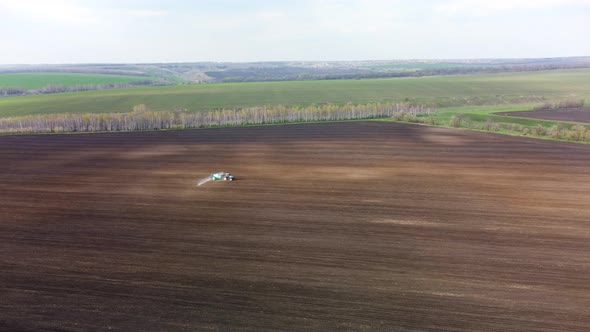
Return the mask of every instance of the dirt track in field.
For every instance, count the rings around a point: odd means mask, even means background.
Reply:
[[[377,122],[354,122],[166,132],[81,135],[0,137],[0,331],[146,331],[245,330],[316,330],[589,331],[590,323],[590,146],[446,129]],[[195,181],[217,170],[235,173],[238,182],[212,182],[196,188]]]
[[[512,116],[541,119],[562,121],[579,122],[590,123],[590,109],[555,109],[553,110],[546,110],[524,111],[507,112],[495,113],[495,114],[507,116]]]

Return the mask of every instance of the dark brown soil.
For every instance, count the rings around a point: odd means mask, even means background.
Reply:
[[[553,110],[543,110],[525,111],[507,112],[495,113],[495,114],[507,116],[514,116],[521,117],[563,121],[578,122],[590,123],[590,109],[555,109]]]
[[[0,331],[81,331],[320,330],[590,331],[590,146],[446,129],[377,122],[338,123],[143,133],[0,137]],[[230,171],[239,179],[234,182],[211,182],[196,188],[196,181],[214,171]]]

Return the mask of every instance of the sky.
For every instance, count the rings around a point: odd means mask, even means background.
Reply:
[[[0,0],[0,28],[1,34],[0,64],[111,63],[195,62],[200,61],[234,62],[275,61],[338,61],[416,59],[516,58],[576,56],[590,56],[590,0],[310,0],[287,1],[249,0],[184,1],[180,0],[104,0],[98,1],[76,0]]]

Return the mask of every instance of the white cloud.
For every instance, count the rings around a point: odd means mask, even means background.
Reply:
[[[288,18],[288,14],[283,11],[277,10],[263,10],[256,12],[253,14],[254,18],[273,21],[278,19],[282,20]]]
[[[444,1],[435,7],[437,11],[450,14],[462,14],[475,13],[484,15],[498,12],[523,9],[528,10],[543,9],[547,9],[566,6],[590,6],[590,0],[495,0],[491,1],[485,0],[451,0],[449,1]]]
[[[167,15],[168,13],[167,11],[159,10],[111,10],[111,12],[119,13],[120,14],[125,16],[146,17],[159,17]]]
[[[385,33],[395,28],[402,19],[403,6],[399,6],[399,1],[391,0],[376,0],[372,1],[356,0],[323,0],[319,1],[311,1],[310,10],[317,26],[325,30],[344,34],[351,33]]]
[[[167,11],[155,10],[133,9],[103,8],[95,8],[85,5],[83,1],[69,0],[55,0],[51,1],[37,0],[0,0],[0,12],[7,13],[33,20],[37,20],[53,22],[64,24],[97,24],[106,22],[115,17],[131,17],[144,18],[163,16],[167,14]]]
[[[28,0],[10,1],[12,0],[0,0],[0,11],[6,12],[36,20],[41,20],[54,21],[68,23],[96,23],[96,16],[93,10],[78,5],[73,1],[66,1],[62,0],[58,1]]]
[[[396,0],[301,0],[296,2],[259,0],[237,4],[239,0],[198,1],[170,0],[165,1],[69,0],[0,0],[0,28],[13,32],[5,40],[7,52],[0,52],[0,63],[32,62],[123,62],[220,61],[307,60],[358,60],[363,59],[549,56],[590,54],[587,41],[590,0],[430,0],[426,1]],[[537,24],[549,20],[554,24]]]

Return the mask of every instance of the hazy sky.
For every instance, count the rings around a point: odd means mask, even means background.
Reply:
[[[44,63],[173,62],[209,61],[325,60],[414,59],[575,56],[590,55],[590,0],[360,0],[301,0],[297,1],[233,0],[200,1],[162,0],[106,0],[96,1],[74,0],[0,0],[0,28],[2,32],[0,56],[0,64]]]

